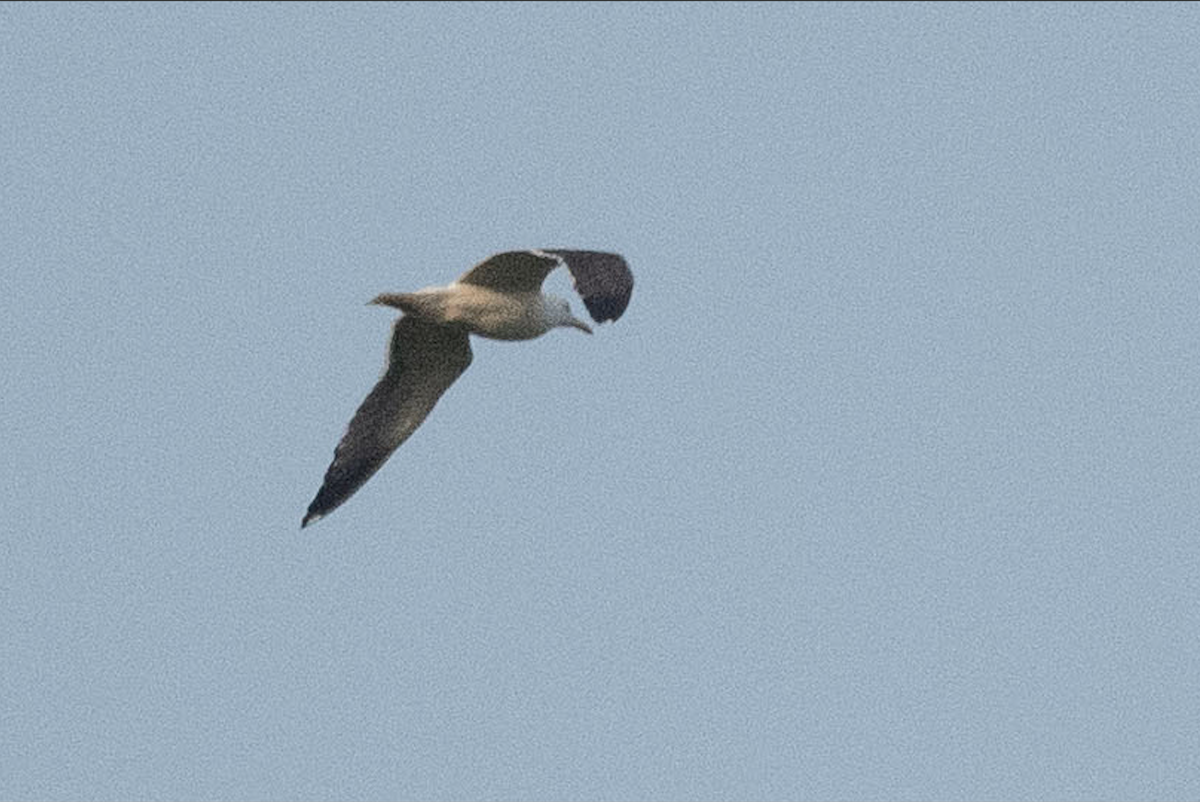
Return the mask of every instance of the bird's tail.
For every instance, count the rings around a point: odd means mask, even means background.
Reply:
[[[440,298],[433,294],[416,292],[418,293],[385,293],[377,296],[368,303],[388,306],[400,309],[407,314],[432,320],[438,320],[440,316],[442,303]]]

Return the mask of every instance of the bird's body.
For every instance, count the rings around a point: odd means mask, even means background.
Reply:
[[[534,292],[505,292],[484,287],[456,282],[446,287],[431,287],[416,292],[379,295],[373,302],[398,308],[406,313],[440,324],[465,326],[470,333],[496,340],[523,340],[536,338],[558,325],[574,325],[590,332],[586,325],[570,316],[567,302],[555,296]],[[566,307],[568,320],[563,318],[555,311]]]
[[[527,251],[501,252],[480,263],[447,287],[429,287],[412,293],[388,293],[376,297],[371,303],[392,306],[405,312],[394,326],[384,374],[359,408],[338,445],[322,485],[302,521],[302,527],[326,515],[352,495],[420,425],[442,395],[472,361],[469,334],[500,340],[535,339],[555,327],[573,327],[591,333],[590,327],[572,315],[567,301],[539,290],[546,275],[557,266],[565,265],[573,276],[575,285],[595,321],[615,320],[622,315],[632,291],[633,278],[623,258],[615,254],[587,251]]]

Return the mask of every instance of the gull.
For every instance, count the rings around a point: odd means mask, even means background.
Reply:
[[[555,327],[571,327],[592,334],[592,328],[573,316],[567,300],[540,291],[544,279],[555,268],[565,265],[572,277],[574,286],[595,322],[616,321],[628,306],[634,279],[623,257],[613,253],[578,250],[525,250],[498,253],[479,263],[448,286],[427,288],[411,293],[384,293],[368,303],[398,308],[404,313],[394,324],[383,375],[355,413],[337,447],[321,487],[302,520],[301,528],[327,515],[352,496],[423,422],[442,395],[472,362],[469,334],[500,340],[525,340],[537,338]]]

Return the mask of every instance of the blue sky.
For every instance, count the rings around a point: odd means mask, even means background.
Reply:
[[[0,224],[3,530],[0,566],[0,797],[59,799],[1095,799],[1195,799],[1200,793],[1199,423],[1200,10],[1175,4],[280,4],[45,4],[0,4]],[[313,528],[297,529],[347,421],[378,376],[393,312],[363,305],[376,294],[447,282],[490,253],[523,246],[619,250],[638,278],[627,315],[590,338],[565,329],[526,344],[474,341],[475,361],[416,434],[355,497]]]

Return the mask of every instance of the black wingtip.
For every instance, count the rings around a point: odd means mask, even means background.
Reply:
[[[591,316],[596,322],[601,323],[608,321],[615,321],[621,317],[629,302],[629,296],[593,296],[582,299]]]
[[[634,284],[634,278],[625,259],[619,254],[609,252],[555,249],[544,251],[558,257],[566,266],[573,278],[576,291],[583,300],[592,318],[599,323],[618,320],[629,304]]]

